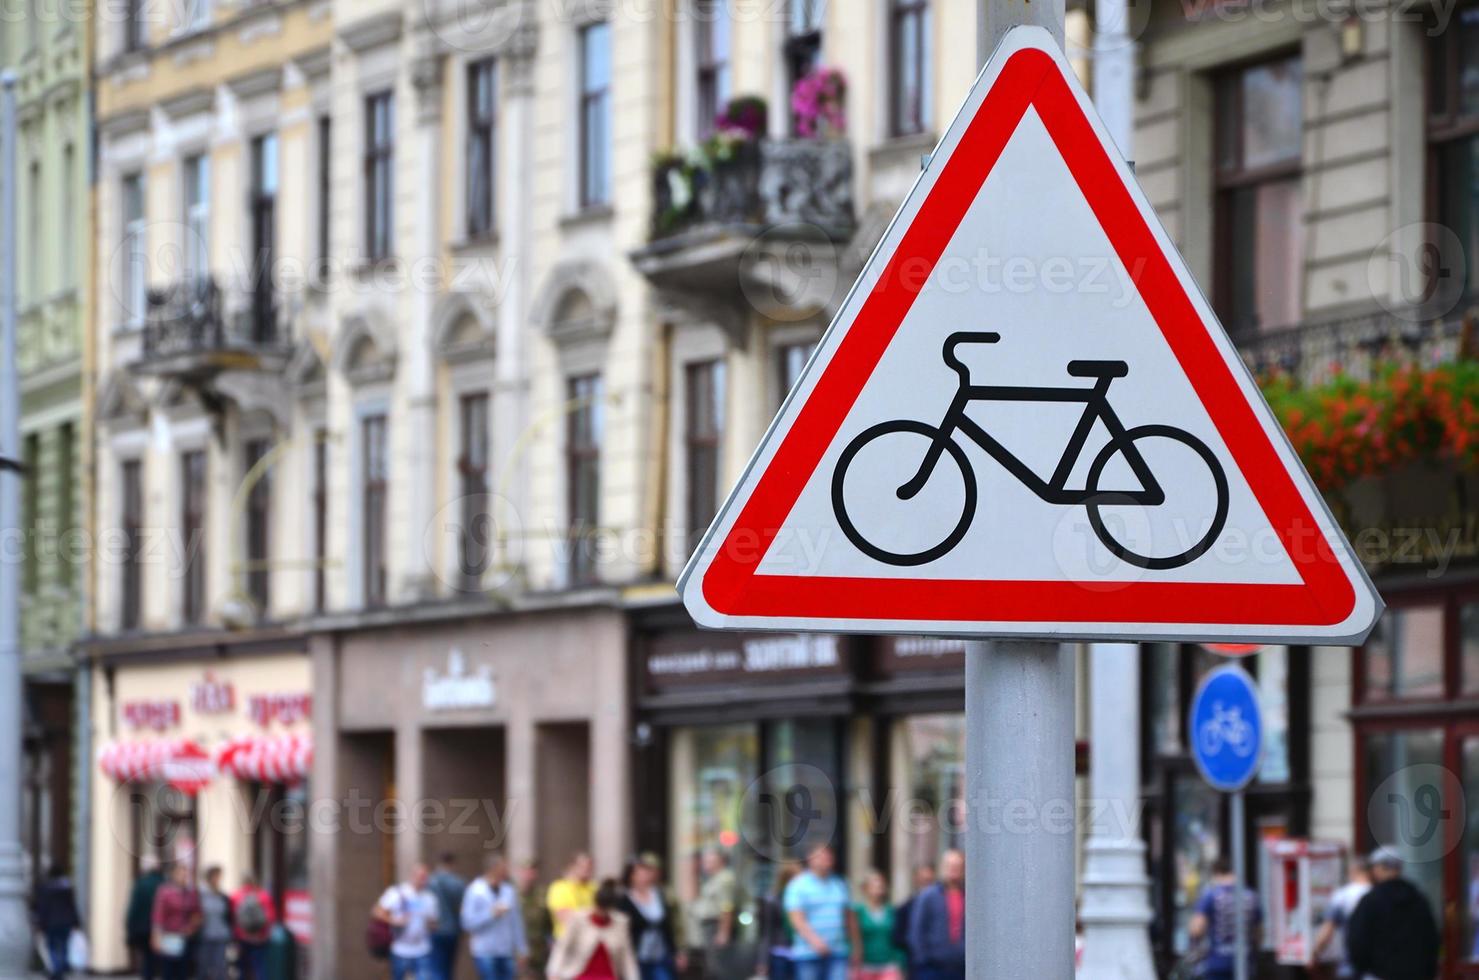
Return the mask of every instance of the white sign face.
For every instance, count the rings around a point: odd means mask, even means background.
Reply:
[[[440,675],[430,668],[424,670],[423,687],[423,706],[430,711],[450,711],[493,707],[496,700],[496,690],[491,666],[480,665],[475,672],[469,672],[464,654],[459,648],[453,648],[449,654],[447,672]]]
[[[1376,620],[1382,604],[1240,359],[1108,137],[1054,41],[1038,27],[1008,33],[896,217],[678,585],[695,621],[710,627],[1068,638],[1179,638],[1209,641],[1360,642]]]

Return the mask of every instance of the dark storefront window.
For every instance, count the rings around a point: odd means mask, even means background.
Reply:
[[[935,865],[945,850],[951,848],[964,849],[964,815],[953,811],[965,799],[965,719],[963,713],[950,713],[910,715],[901,719],[908,773],[910,799],[933,817],[910,830],[908,837],[908,868],[912,869],[924,864]]]
[[[159,866],[166,867],[184,861],[191,869],[194,878],[198,840],[197,802],[195,797],[162,783],[132,785],[128,796],[131,818],[133,871],[136,878],[143,858],[153,858]]]
[[[181,506],[181,533],[185,559],[182,607],[182,619],[185,624],[199,624],[205,615],[206,567],[205,515],[207,488],[206,477],[207,469],[206,454],[203,449],[182,453],[180,470]]]
[[[1455,12],[1445,31],[1431,35],[1428,66],[1428,128],[1430,171],[1430,205],[1435,221],[1455,234],[1462,248],[1462,255],[1436,255],[1442,265],[1462,260],[1462,269],[1432,268],[1417,270],[1429,276],[1429,293],[1445,286],[1437,277],[1457,277],[1456,295],[1471,297],[1479,280],[1479,8],[1471,7]]]
[[[600,467],[600,448],[603,432],[603,385],[600,375],[589,375],[570,379],[568,389],[570,407],[567,425],[567,502],[570,554],[569,578],[572,584],[586,584],[596,579],[595,554],[595,536],[599,523]]]
[[[301,781],[292,785],[252,783],[249,790],[261,816],[253,830],[253,865],[258,883],[271,894],[276,908],[281,912],[285,893],[308,889],[307,783]]]
[[[1219,274],[1214,287],[1219,315],[1230,333],[1237,335],[1295,325],[1300,317],[1304,246],[1301,171],[1303,129],[1302,64],[1298,55],[1228,71],[1216,80],[1216,222],[1214,266]]]

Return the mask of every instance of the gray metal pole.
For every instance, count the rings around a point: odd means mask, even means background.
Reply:
[[[1054,980],[1073,976],[1075,919],[1074,842],[1074,661],[1071,648],[1061,644],[1013,641],[977,642],[967,644],[966,693],[967,739],[967,975],[973,980],[1015,980],[1032,977]],[[1044,26],[1062,46],[1064,35],[1064,0],[982,0],[978,14],[978,62],[983,64],[1010,27],[1025,24]]]
[[[17,130],[16,75],[8,70],[0,75],[0,137],[4,155],[0,167],[4,188],[0,209],[0,537],[0,653],[0,979],[18,980],[27,976],[31,948],[24,857],[21,841],[21,779],[22,681],[19,636],[19,578],[22,549],[20,503],[21,499],[20,400],[17,364],[17,307],[16,284]]]
[[[1248,941],[1247,918],[1244,913],[1243,902],[1245,884],[1244,821],[1244,793],[1239,789],[1231,795],[1230,807],[1232,842],[1232,860],[1235,879],[1235,900],[1233,904],[1235,924],[1235,955],[1234,972],[1235,980],[1248,980]]]

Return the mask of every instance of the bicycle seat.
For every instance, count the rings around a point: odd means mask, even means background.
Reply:
[[[1067,372],[1070,376],[1086,378],[1121,378],[1128,375],[1128,366],[1126,362],[1120,361],[1076,360],[1068,363]]]

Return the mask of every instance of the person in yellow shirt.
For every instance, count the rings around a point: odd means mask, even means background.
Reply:
[[[546,903],[551,917],[553,936],[557,940],[562,936],[569,920],[576,914],[594,908],[596,885],[593,880],[593,861],[588,853],[577,852],[567,866],[563,877],[551,883],[547,891]]]

